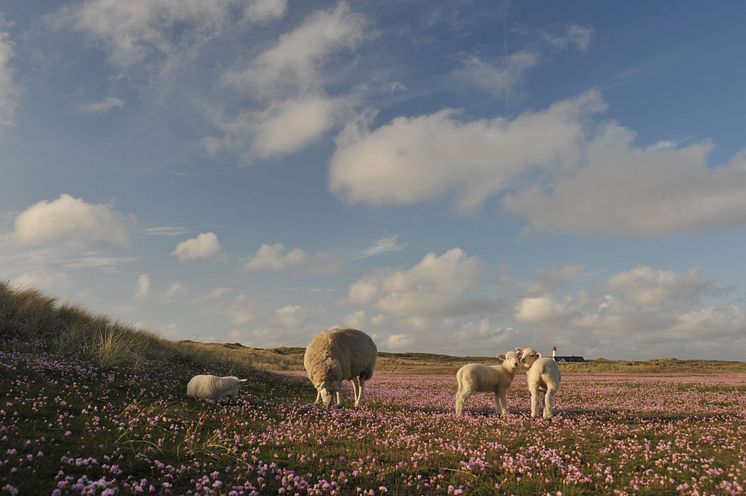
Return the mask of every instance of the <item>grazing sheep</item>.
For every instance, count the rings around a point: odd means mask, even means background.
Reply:
[[[559,367],[553,359],[544,357],[529,346],[525,348],[516,348],[516,352],[520,351],[522,355],[521,362],[527,370],[527,381],[529,390],[531,394],[531,416],[536,417],[538,413],[539,402],[540,400],[539,394],[543,395],[544,399],[544,406],[543,417],[547,419],[551,418],[554,400],[554,397],[559,387],[561,378]]]
[[[519,366],[520,353],[511,351],[497,356],[499,362],[497,365],[489,366],[474,363],[465,365],[459,369],[456,375],[458,386],[456,397],[455,410],[458,415],[462,415],[465,402],[474,392],[494,392],[497,412],[502,415],[507,415],[508,411],[506,395],[514,377],[516,370]]]
[[[329,407],[336,394],[336,405],[341,406],[340,392],[342,379],[352,381],[355,397],[355,407],[359,406],[363,393],[365,381],[371,379],[375,366],[377,355],[377,348],[372,339],[362,331],[346,328],[334,328],[320,332],[314,337],[306,349],[304,357],[304,366],[311,381],[317,390],[316,403],[322,402],[324,406]]]
[[[246,379],[240,379],[234,376],[221,377],[213,375],[196,375],[187,383],[187,396],[197,398],[197,399],[218,401],[226,397],[238,398],[239,385],[246,382]]]

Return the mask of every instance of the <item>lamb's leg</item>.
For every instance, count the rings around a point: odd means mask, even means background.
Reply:
[[[508,413],[508,410],[506,394],[507,392],[506,390],[496,391],[496,399],[500,408],[500,414],[505,417]]]
[[[531,394],[531,418],[536,417],[538,412],[539,396],[539,389],[538,384],[529,384],[529,390]]]
[[[336,404],[337,406],[341,406],[341,393],[342,392],[338,391],[336,393]]]
[[[554,399],[557,389],[556,385],[551,384],[547,386],[547,391],[545,395],[545,403],[543,415],[544,419],[548,419],[552,417],[552,414]]]
[[[321,396],[320,391],[317,390],[317,394],[316,399],[314,403],[314,404],[318,404],[321,403]]]

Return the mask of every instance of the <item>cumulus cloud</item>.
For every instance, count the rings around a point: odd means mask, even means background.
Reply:
[[[341,107],[341,102],[333,99],[316,96],[305,96],[274,103],[265,111],[258,116],[253,135],[251,148],[259,157],[264,158],[294,153],[308,144],[316,140],[333,126],[337,120],[337,115]]]
[[[258,307],[254,301],[244,294],[240,294],[224,306],[223,312],[227,320],[234,326],[243,326],[258,318],[260,314]]]
[[[545,295],[565,286],[566,285],[585,274],[585,267],[581,265],[571,265],[557,268],[553,267],[543,267],[536,270],[533,275],[534,280],[527,291],[528,295]]]
[[[14,239],[21,244],[34,244],[58,240],[66,240],[78,243],[101,241],[116,244],[127,244],[130,231],[135,222],[133,217],[127,217],[119,214],[109,204],[91,204],[67,194],[61,194],[59,198],[50,202],[43,200],[33,205],[18,215],[15,219]]]
[[[514,321],[527,326],[525,331],[535,336],[543,336],[570,346],[612,356],[639,354],[640,358],[667,356],[687,350],[688,356],[702,356],[702,351],[697,352],[695,348],[710,349],[717,339],[721,348],[727,340],[743,336],[746,331],[746,317],[742,309],[732,304],[718,305],[704,304],[705,298],[720,291],[715,281],[704,278],[696,268],[682,273],[639,266],[610,276],[590,290],[558,296],[523,297],[514,308]]]
[[[221,252],[222,248],[217,236],[213,232],[199,233],[197,237],[180,242],[171,253],[172,256],[176,256],[179,261],[185,261],[194,260],[202,258],[210,258],[216,256]]]
[[[397,235],[393,236],[381,238],[372,246],[363,250],[357,258],[360,259],[367,258],[387,253],[400,251],[406,248],[406,243],[400,243]]]
[[[104,113],[114,109],[124,107],[124,101],[116,97],[108,96],[99,101],[84,104],[79,107],[81,112],[89,114],[93,114]]]
[[[533,170],[542,169],[577,160],[584,135],[584,123],[587,118],[606,107],[598,92],[591,91],[578,97],[555,103],[546,110],[525,113],[512,119],[466,120],[455,111],[446,109],[432,114],[411,118],[399,117],[372,131],[360,127],[360,122],[342,132],[330,164],[329,181],[331,190],[349,201],[372,205],[395,204],[411,204],[449,194],[454,194],[459,211],[470,211],[478,206],[490,195],[500,191],[521,175]]]
[[[14,79],[14,73],[10,64],[15,52],[15,46],[6,30],[8,26],[0,12],[0,128],[11,125],[14,121],[18,103],[19,92]]]
[[[633,144],[634,132],[614,124],[608,124],[601,133],[588,143],[584,159],[572,171],[559,175],[546,187],[535,185],[524,191],[512,193],[505,198],[504,204],[511,211],[526,217],[536,229],[582,234],[597,233],[620,236],[660,236],[682,231],[698,231],[722,225],[746,223],[746,195],[742,194],[746,185],[746,151],[736,155],[730,162],[714,168],[708,166],[707,159],[712,146],[707,142],[677,148],[641,148]]]
[[[399,316],[412,317],[455,315],[464,314],[476,311],[484,307],[486,302],[472,295],[472,291],[480,286],[481,263],[477,257],[468,257],[460,248],[454,248],[439,256],[434,253],[429,253],[418,263],[410,269],[402,270],[383,270],[361,279],[350,286],[348,292],[348,299],[351,303],[359,305],[369,305],[385,313]]]
[[[326,60],[334,53],[341,50],[354,48],[364,35],[365,20],[363,16],[352,11],[345,2],[340,2],[336,7],[315,12],[305,19],[300,26],[289,32],[282,35],[276,44],[261,54],[247,65],[229,70],[222,77],[226,84],[238,90],[253,93],[257,91],[276,96],[281,91],[295,95],[299,93],[320,93],[323,79],[320,74]]]
[[[384,342],[384,348],[391,350],[401,350],[411,346],[414,340],[413,336],[408,334],[390,334]]]
[[[174,282],[169,287],[164,294],[163,298],[165,302],[174,302],[186,293],[186,287],[180,282]]]
[[[267,244],[262,244],[255,255],[244,261],[242,269],[246,271],[263,270],[283,270],[294,267],[300,267],[306,265],[309,260],[308,256],[301,248],[296,248],[289,250],[283,245],[278,243],[273,245]]]
[[[134,299],[142,299],[146,298],[149,294],[151,286],[150,276],[146,273],[139,275],[137,281],[137,288],[134,295]]]

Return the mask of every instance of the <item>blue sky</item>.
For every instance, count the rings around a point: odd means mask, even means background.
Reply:
[[[741,63],[745,4],[572,2],[321,2],[214,0],[91,0],[67,2],[0,2],[0,277],[20,287],[32,287],[172,338],[239,342],[251,346],[305,345],[318,329],[345,324],[368,331],[383,350],[488,355],[525,345],[590,357],[627,358],[661,357],[742,359],[746,338],[746,136],[744,132],[746,65]]]

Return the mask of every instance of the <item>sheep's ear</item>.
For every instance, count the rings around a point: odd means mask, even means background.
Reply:
[[[496,356],[496,357],[498,360],[498,361],[502,362],[506,359],[506,355],[504,354],[501,354]]]
[[[521,348],[516,348],[515,351],[516,356],[520,358],[523,354],[523,349]]]
[[[542,358],[542,354],[538,352],[536,354],[537,358]]]
[[[247,379],[239,379],[239,381],[237,382],[242,383],[246,383],[247,381]]]

